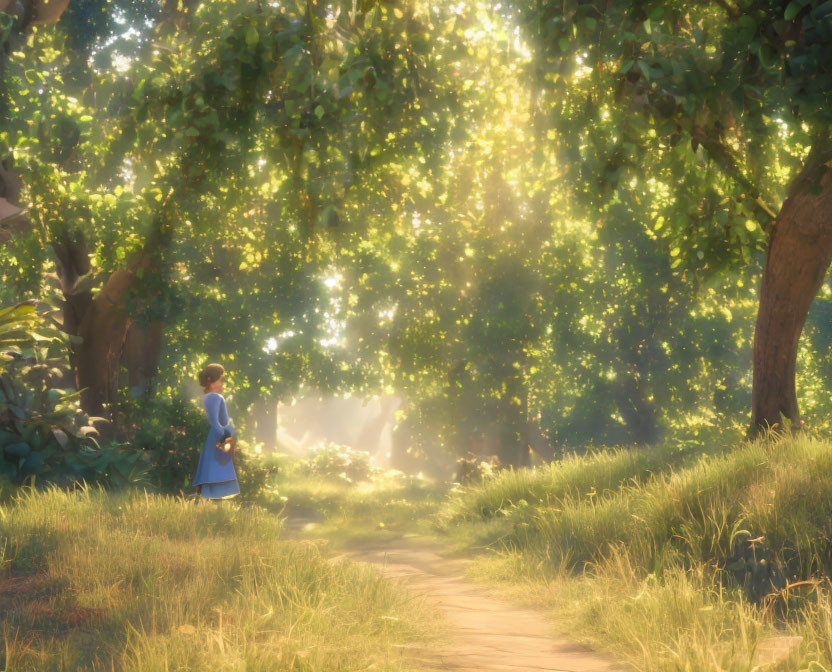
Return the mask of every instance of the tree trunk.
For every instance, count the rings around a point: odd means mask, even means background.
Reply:
[[[832,172],[828,171],[825,164],[832,156],[828,150],[810,158],[801,173],[795,180],[779,214],[770,241],[766,266],[762,281],[759,307],[754,340],[754,366],[752,400],[752,430],[781,422],[781,416],[793,422],[799,419],[795,380],[795,370],[799,338],[812,302],[825,277],[832,258]]]
[[[122,356],[122,361],[128,372],[129,378],[128,382],[129,386],[134,393],[149,394],[151,384],[157,373],[161,350],[163,331],[163,325],[159,322],[152,322],[148,325],[141,325],[136,322],[131,322],[126,334]]]
[[[132,271],[118,270],[111,275],[86,312],[79,327],[78,335],[83,339],[77,350],[76,371],[77,387],[82,390],[81,397],[82,406],[87,413],[100,416],[104,405],[115,401],[122,353],[130,322],[124,307],[128,292],[135,284],[136,276]]]

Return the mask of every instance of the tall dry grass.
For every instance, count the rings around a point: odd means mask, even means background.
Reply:
[[[329,562],[320,545],[283,540],[278,517],[257,508],[240,508],[230,501],[215,505],[141,493],[110,494],[93,488],[69,493],[52,488],[45,491],[23,491],[0,507],[0,553],[0,668],[5,672],[79,670],[142,672],[185,670],[269,671],[404,670],[412,667],[401,653],[403,645],[432,637],[431,617],[421,603],[368,568],[346,562]]]

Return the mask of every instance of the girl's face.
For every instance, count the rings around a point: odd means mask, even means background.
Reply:
[[[221,393],[223,389],[223,378],[222,376],[217,380],[209,383],[208,392]]]

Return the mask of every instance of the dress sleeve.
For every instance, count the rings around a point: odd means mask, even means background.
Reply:
[[[220,421],[220,407],[224,407],[224,402],[223,398],[217,395],[209,395],[205,397],[204,404],[209,422],[212,430],[222,435],[224,427]]]
[[[226,404],[224,397],[220,396],[221,402],[219,414],[219,421],[224,430],[230,430],[231,434],[236,436],[236,431],[231,420],[228,416]]]

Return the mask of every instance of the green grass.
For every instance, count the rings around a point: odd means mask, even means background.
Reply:
[[[445,500],[445,489],[430,481],[397,473],[375,475],[371,480],[351,482],[335,477],[304,474],[290,471],[276,483],[281,499],[271,496],[271,508],[283,507],[283,513],[290,518],[308,521],[301,532],[304,537],[325,538],[336,546],[344,547],[383,542],[417,534],[432,533],[432,517]],[[263,498],[268,502],[268,494]]]
[[[449,490],[415,481],[378,478],[358,485],[331,478],[287,475],[279,487],[289,511],[317,512],[321,520],[305,533],[357,544],[432,533],[452,548],[475,557],[471,576],[499,586],[518,601],[550,611],[562,630],[611,654],[613,658],[640,672],[752,672],[759,669],[759,649],[774,636],[802,637],[790,658],[771,670],[802,672],[832,670],[832,517],[832,443],[805,435],[783,439],[774,436],[725,448],[716,441],[710,449],[665,447],[598,450],[532,469],[504,472],[479,484]]]
[[[832,670],[832,474],[832,443],[805,436],[741,444],[724,453],[677,460],[672,468],[655,468],[656,453],[635,450],[628,456],[617,450],[568,460],[531,472],[506,473],[480,486],[468,488],[449,500],[440,517],[442,532],[459,545],[482,550],[473,572],[478,577],[501,585],[522,601],[550,609],[569,631],[610,651],[639,671],[751,671],[756,665],[756,650],[762,640],[773,635],[797,635],[803,638],[800,648],[779,670]],[[765,576],[780,575],[777,592]]]
[[[347,562],[329,562],[321,545],[282,539],[282,525],[274,514],[257,507],[240,508],[230,501],[218,505],[139,493],[108,494],[99,490],[21,492],[0,507],[0,668],[5,672],[65,670],[172,671],[176,670],[253,671],[410,670],[401,646],[433,638],[435,615],[396,584],[382,580],[372,569]]]

